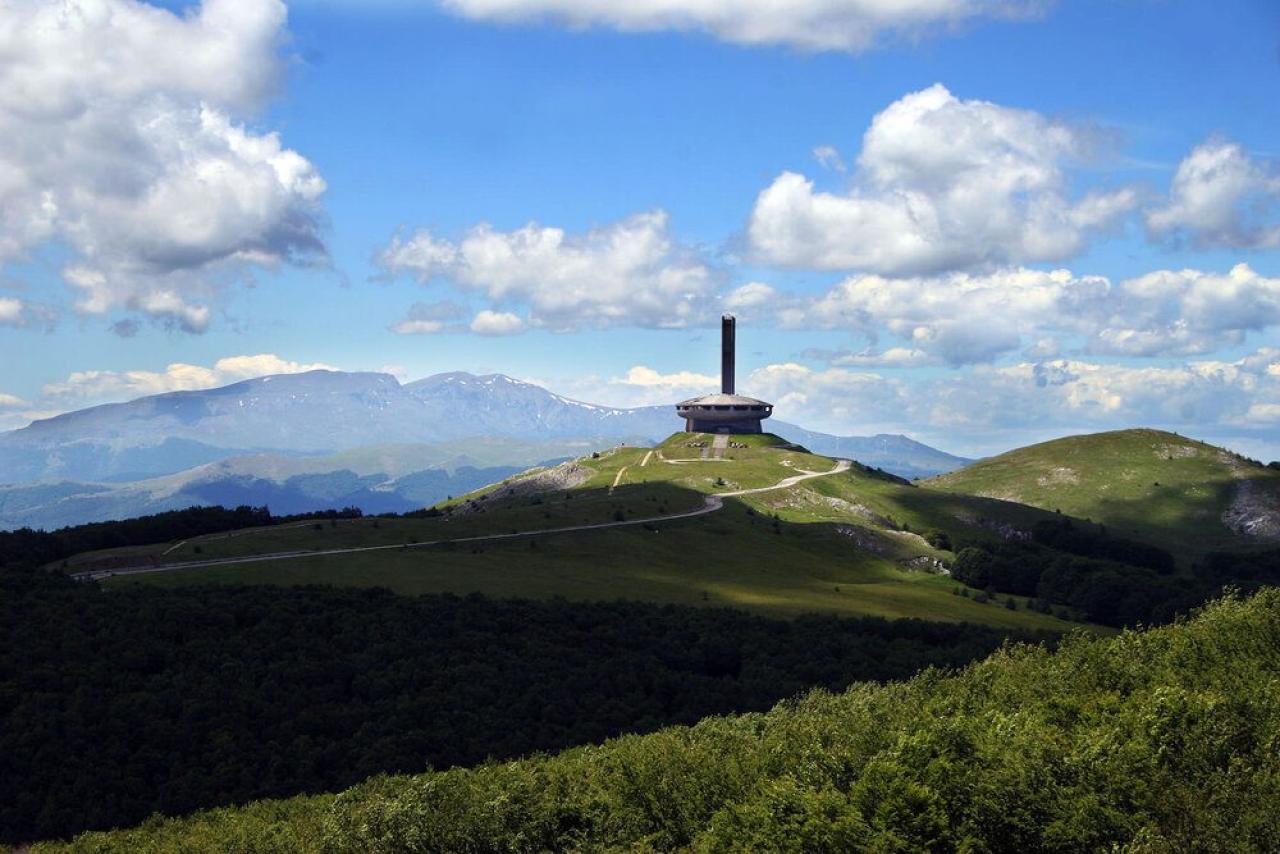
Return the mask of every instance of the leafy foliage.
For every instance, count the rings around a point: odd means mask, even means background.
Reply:
[[[312,797],[151,822],[136,830],[86,835],[74,843],[77,851],[184,850],[385,852],[594,850],[791,851],[1057,851],[1200,852],[1276,850],[1280,821],[1280,591],[1269,589],[1247,601],[1231,598],[1213,604],[1190,621],[1102,640],[1078,634],[1054,653],[1042,647],[1010,647],[954,676],[931,670],[903,684],[857,684],[839,695],[818,691],[764,713],[706,720],[691,728],[671,728],[551,755],[411,777],[379,777],[334,797]],[[50,844],[33,849],[41,854],[63,849]]]
[[[928,665],[959,665],[998,647],[1006,632],[969,625],[813,617],[781,622],[730,611],[631,604],[538,603],[443,596],[399,597],[384,590],[248,587],[97,589],[47,572],[10,570],[0,575],[0,840],[46,838],[140,821],[153,812],[173,814],[256,798],[337,789],[379,773],[422,770],[555,749],[730,711],[760,709],[816,685],[839,689],[854,680],[903,678]]]
[[[1161,574],[1171,574],[1175,567],[1174,557],[1167,551],[1149,544],[1110,535],[1105,531],[1077,524],[1069,518],[1038,521],[1032,528],[1032,539],[1036,542],[1063,551],[1082,556],[1108,560],[1150,569]]]

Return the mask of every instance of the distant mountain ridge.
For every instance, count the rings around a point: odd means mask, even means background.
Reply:
[[[453,483],[455,469],[487,470],[497,479],[514,469],[621,443],[651,445],[682,427],[671,406],[620,408],[587,404],[501,374],[442,373],[404,384],[388,373],[319,371],[255,378],[213,389],[171,392],[69,412],[0,435],[0,490],[0,526],[70,524],[205,503],[269,503],[279,512],[340,506],[343,500],[372,511],[411,508],[478,485],[472,476]],[[848,456],[906,477],[925,477],[953,470],[970,462],[901,436],[837,437],[774,421],[772,430],[818,453]],[[380,469],[352,467],[337,457],[366,448],[400,446],[400,461]],[[402,488],[412,476],[439,489]],[[284,464],[312,457],[326,458],[312,465]]]

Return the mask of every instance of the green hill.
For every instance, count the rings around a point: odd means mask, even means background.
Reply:
[[[1256,545],[1280,540],[1280,473],[1218,447],[1167,432],[1147,429],[1135,429],[1063,438],[1011,451],[925,482],[928,488],[1025,504],[1103,523],[1122,532],[1172,547],[1182,554],[1197,554],[1208,550]]]
[[[977,622],[1009,627],[1064,628],[1062,620],[1026,609],[1026,597],[994,605],[959,596],[943,570],[951,558],[946,541],[997,540],[1052,514],[1001,502],[922,489],[884,472],[815,455],[772,436],[734,437],[732,446],[716,449],[711,436],[681,433],[653,449],[621,447],[529,473],[454,499],[415,517],[307,523],[218,534],[177,543],[80,556],[67,562],[69,572],[143,565],[172,570],[107,578],[107,584],[273,583],[381,586],[403,593],[481,593],[492,596],[591,601],[620,598],[661,603],[739,607],[778,617],[811,612]]]
[[[1280,829],[1280,592],[1270,589],[1249,600],[1221,600],[1187,622],[1103,640],[1078,633],[1057,651],[1013,646],[954,675],[931,670],[904,683],[854,686],[840,695],[818,692],[760,714],[721,718],[527,760],[407,777],[381,777],[336,796],[312,796],[207,812],[183,819],[156,819],[135,830],[85,835],[70,845],[36,845],[32,852],[235,851],[250,852],[640,850],[744,851],[1275,851]]]

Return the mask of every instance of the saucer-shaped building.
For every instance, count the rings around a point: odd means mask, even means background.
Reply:
[[[763,432],[761,422],[772,414],[772,404],[753,398],[735,394],[735,317],[726,313],[722,319],[722,392],[676,403],[677,415],[685,420],[687,432],[742,434],[758,434]]]

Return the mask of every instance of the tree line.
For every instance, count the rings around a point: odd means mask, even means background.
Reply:
[[[289,515],[273,515],[267,507],[238,506],[230,509],[219,506],[202,506],[127,519],[84,524],[49,531],[26,528],[0,532],[0,567],[40,566],[61,561],[81,553],[106,549],[155,544],[245,528],[316,519],[358,518],[363,515],[359,508],[352,507]]]
[[[1196,562],[1188,574],[1176,574],[1174,556],[1156,546],[1110,535],[1105,528],[1084,526],[1069,519],[1039,521],[1032,529],[1030,541],[963,543],[957,550],[951,576],[967,585],[987,591],[1030,597],[1044,609],[1057,604],[1071,609],[1089,621],[1114,627],[1162,623],[1217,596],[1228,586],[1248,591],[1280,581],[1280,549],[1210,553]]]

